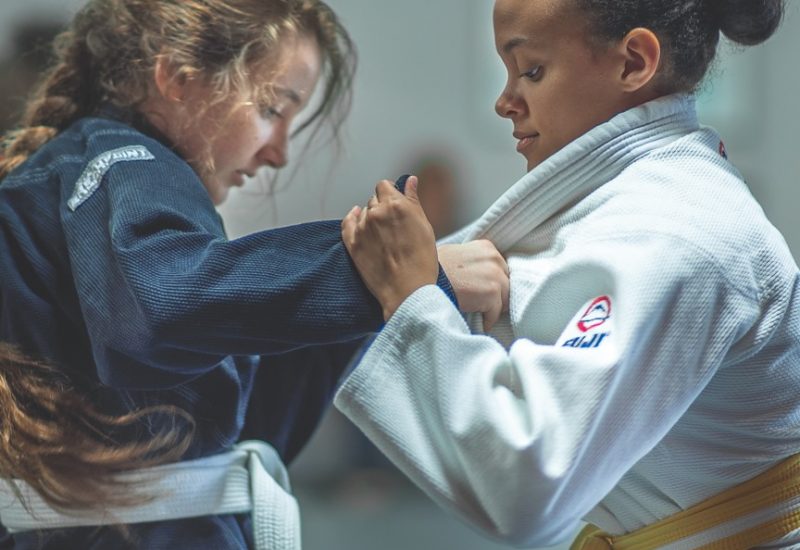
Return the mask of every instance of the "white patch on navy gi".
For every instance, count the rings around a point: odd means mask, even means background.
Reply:
[[[612,301],[610,297],[605,295],[591,299],[578,311],[557,341],[556,346],[560,347],[583,348],[599,348],[610,335],[612,326]]]
[[[123,147],[106,152],[91,160],[76,183],[73,193],[67,203],[70,210],[74,211],[94,193],[99,186],[108,170],[117,162],[145,160],[151,160],[156,159],[146,147],[140,145]]]

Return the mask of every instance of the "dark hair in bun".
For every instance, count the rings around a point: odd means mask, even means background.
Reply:
[[[784,4],[782,0],[706,0],[711,17],[716,20],[722,33],[731,40],[740,44],[749,46],[762,43],[774,34],[782,19],[784,11]]]
[[[694,90],[703,79],[716,54],[720,32],[732,41],[747,46],[758,44],[772,36],[780,24],[784,13],[784,0],[574,0],[576,7],[587,16],[595,38],[605,42],[620,40],[631,30],[638,27],[648,28],[656,34],[661,42],[663,55],[660,76],[661,87],[665,93]]]

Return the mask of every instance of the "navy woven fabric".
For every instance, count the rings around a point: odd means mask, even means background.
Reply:
[[[158,403],[174,404],[190,412],[197,421],[197,436],[187,458],[224,451],[243,436],[267,440],[288,463],[304,445],[329,402],[340,375],[364,338],[382,327],[381,309],[359,278],[341,242],[339,221],[323,221],[261,232],[228,241],[221,220],[195,172],[167,145],[116,119],[90,118],[81,120],[39,150],[0,184],[0,338],[63,368],[111,414]],[[196,548],[187,535],[196,526],[213,548],[244,548],[249,534],[247,518],[230,517],[158,524],[136,527],[139,548]],[[74,530],[58,534],[44,547],[107,548],[115,534],[89,534],[95,530]],[[103,164],[98,159],[143,150],[150,156]],[[38,534],[18,536],[15,548],[37,547]],[[455,299],[443,272],[439,284]]]

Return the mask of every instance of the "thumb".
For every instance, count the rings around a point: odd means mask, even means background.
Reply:
[[[405,196],[415,202],[419,203],[418,190],[418,178],[415,176],[409,176],[405,188]]]

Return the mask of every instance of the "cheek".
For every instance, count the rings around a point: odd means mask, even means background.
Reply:
[[[269,122],[264,121],[254,127],[250,137],[252,143],[257,144],[263,144],[270,141],[272,138],[277,126]]]
[[[274,124],[260,118],[253,120],[249,120],[244,124],[240,125],[230,141],[238,143],[239,147],[249,152],[255,151],[261,148],[271,139],[274,129]]]
[[[565,82],[553,74],[551,80],[537,89],[537,99],[535,105],[535,116],[540,133],[550,136],[551,140],[561,141],[574,132],[574,127],[580,119],[585,106],[579,98],[575,96],[574,90],[571,82]]]
[[[607,120],[605,104],[607,103],[605,91],[601,84],[593,79],[570,78],[565,80],[563,84],[552,96],[548,112],[549,129],[559,141],[562,146],[575,139],[600,123]]]
[[[583,104],[589,126],[592,127],[611,118],[616,112],[619,102],[620,92],[613,76],[616,67],[597,63],[585,66],[582,79],[575,78],[576,84],[572,92],[576,103]]]
[[[219,156],[237,157],[247,156],[257,149],[260,142],[261,132],[257,127],[251,124],[237,124],[228,126],[226,130],[218,136],[217,143],[215,148]]]

